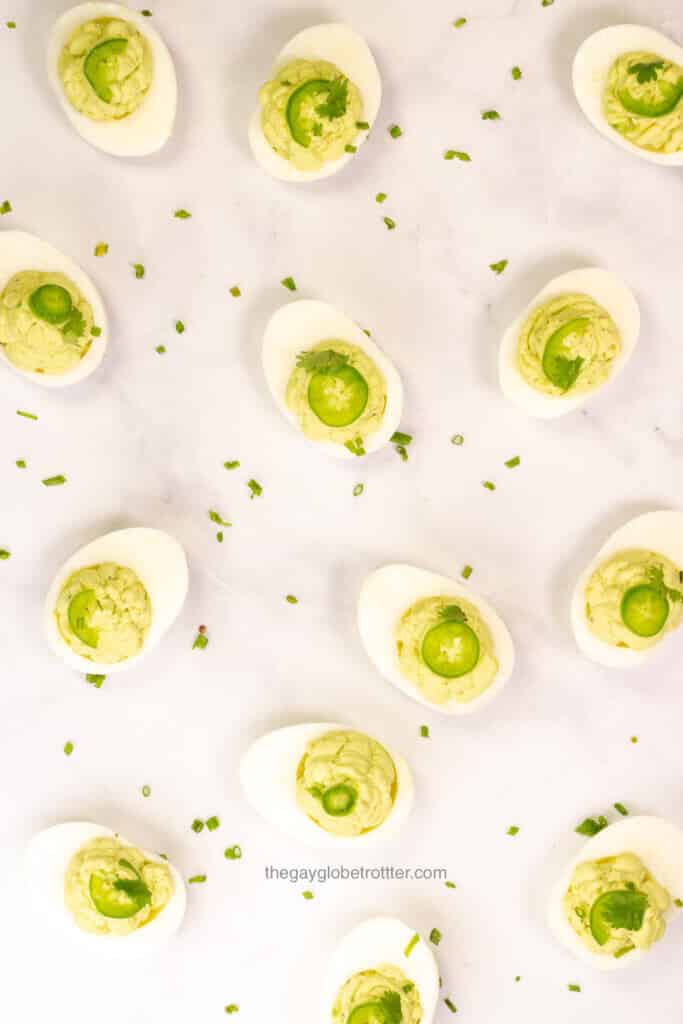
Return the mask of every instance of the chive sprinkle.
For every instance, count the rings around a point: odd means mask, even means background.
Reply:
[[[286,596],[286,602],[292,605],[298,604],[298,599],[295,595],[289,594],[287,595]]]
[[[216,510],[210,509],[208,512],[208,516],[211,521],[221,526],[226,527],[230,527],[232,524],[224,519]]]
[[[513,825],[508,828],[507,833],[508,836],[516,836],[520,830],[519,826]]]
[[[88,673],[85,677],[87,683],[92,685],[96,688],[101,688],[102,684],[106,679],[106,675],[102,674]]]
[[[434,945],[438,946],[442,938],[442,934],[437,928],[433,928],[430,932],[429,939]]]
[[[518,66],[514,66],[511,70],[511,74],[512,78],[516,81],[520,80],[522,77],[522,69]]]
[[[67,482],[67,478],[61,474],[46,478],[42,480],[43,485],[48,487],[55,486],[59,486],[64,484]]]
[[[200,875],[195,875],[188,878],[188,884],[194,884],[205,883],[207,880],[207,874],[198,874]]]
[[[218,543],[223,543],[224,539],[224,535],[223,531],[217,531],[216,535],[216,539]]]
[[[16,460],[15,464],[18,468],[23,469],[27,468],[27,464],[25,460],[21,459],[17,460]]]
[[[102,242],[95,244],[94,251],[94,255],[97,257],[102,257],[108,253],[109,247],[107,243]]]
[[[154,348],[158,355],[159,354],[165,354],[167,350],[165,346],[161,344]]]
[[[444,156],[444,160],[451,161],[456,159],[462,162],[471,162],[471,157],[466,151],[458,151],[451,149],[445,151]]]
[[[247,485],[250,491],[250,498],[253,499],[256,497],[261,496],[263,492],[262,486],[254,479],[250,479],[247,483]]]
[[[152,15],[152,11],[148,9],[142,9],[140,13],[145,17],[151,17]]]
[[[384,216],[383,220],[388,230],[394,230],[396,227],[396,223],[390,216]]]
[[[237,860],[242,858],[242,849],[238,844],[233,846],[225,849],[224,853],[224,857],[229,860]]]
[[[629,813],[624,804],[620,802],[615,802],[614,807],[620,815],[624,816],[628,816]]]
[[[214,831],[219,828],[220,824],[219,818],[215,814],[206,820],[206,826],[209,831]]]
[[[369,123],[366,121],[357,121],[355,127],[360,131],[368,131],[370,127]]]
[[[492,109],[484,111],[481,116],[483,120],[498,120],[502,118],[498,111]]]
[[[461,572],[461,576],[465,579],[469,579],[473,572],[473,567],[468,564],[463,567]]]
[[[364,489],[364,483],[357,483],[354,487],[352,492],[354,496],[359,496],[363,493]]]
[[[223,463],[225,470],[232,470],[236,469],[240,467],[240,460],[233,460],[231,461],[227,461]]]
[[[305,900],[311,900],[314,898],[314,894],[311,890],[307,890],[302,892],[302,895]]]
[[[239,1011],[239,1005],[232,1003],[234,1004],[229,1004],[225,1006],[225,1013],[230,1014],[235,1013]]]
[[[420,736],[423,738],[430,738],[429,727],[426,725],[420,725]]]
[[[205,826],[205,822],[197,818],[192,822],[191,827],[192,831],[198,834],[202,832]]]
[[[6,549],[0,549],[0,560],[7,560],[11,557],[11,553]]]
[[[296,291],[297,287],[294,279],[291,275],[282,279],[281,284],[287,289],[291,291]]]
[[[175,329],[178,334],[184,333],[185,329],[185,324],[180,320],[175,321]]]
[[[394,124],[389,127],[388,131],[390,135],[393,139],[397,139],[403,134],[402,130],[398,124]]]
[[[380,204],[384,202],[388,197],[387,193],[382,192],[378,192],[375,197],[375,201]]]
[[[456,889],[456,884],[450,880],[446,880],[444,884],[447,888],[452,889]]]
[[[394,444],[405,446],[409,445],[413,441],[413,436],[400,431],[395,431],[390,438],[390,442]]]
[[[457,1013],[457,1008],[450,998],[444,998],[444,1002],[448,1009],[453,1013]]]
[[[520,465],[522,459],[518,456],[516,456],[511,458],[504,463],[507,468],[514,468]]]
[[[29,412],[21,410],[17,410],[16,412],[18,416],[35,421],[38,421],[38,416]]]
[[[136,279],[140,279],[144,278],[145,274],[145,268],[143,264],[137,263],[130,264],[133,268]]]
[[[633,744],[639,743],[638,742],[638,738],[637,736],[633,736],[630,738],[630,742]]]
[[[456,434],[451,437],[451,443],[456,446],[462,446],[464,443],[464,436],[461,434]]]
[[[351,144],[346,144],[344,148],[347,153],[351,154],[355,154],[357,151],[357,147]]]
[[[569,984],[568,986],[568,990],[572,992],[581,992],[581,988],[580,985],[576,984]]]
[[[101,336],[102,330],[98,326],[94,325],[93,325],[91,329],[91,334],[93,337],[97,337]]]
[[[495,491],[496,487],[494,483],[490,481],[484,481],[482,484],[483,487],[490,491]]]
[[[503,273],[506,268],[508,264],[507,258],[502,260],[489,264],[489,268],[497,275],[499,276]]]
[[[6,20],[6,27],[9,29],[16,29],[16,22],[12,20],[8,20],[7,22]]]
[[[467,17],[458,17],[453,23],[454,28],[461,28],[467,24]]]
[[[0,205],[0,215],[4,215],[8,214],[12,212],[12,206],[9,200],[4,200]]]
[[[229,290],[232,297],[237,298],[241,296],[241,291],[238,285],[233,285]]]
[[[74,745],[72,741],[67,741],[64,746],[63,751],[66,756],[71,756],[74,749]]]
[[[198,632],[192,645],[192,649],[198,649],[203,650],[207,647],[209,642],[208,638],[204,633]]]
[[[404,956],[409,957],[412,951],[419,941],[420,937],[416,932],[411,938],[406,946],[404,950]]]
[[[683,901],[679,898],[675,898],[673,901],[675,906],[678,908],[683,908]]]
[[[190,212],[186,210],[181,208],[182,209],[177,209],[174,213],[174,218],[183,220],[188,219],[192,216]]]

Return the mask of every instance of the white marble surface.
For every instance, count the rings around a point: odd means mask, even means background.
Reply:
[[[574,962],[545,932],[544,903],[549,883],[577,845],[575,823],[621,799],[630,809],[682,820],[680,646],[631,674],[603,670],[579,657],[567,623],[570,586],[587,558],[611,530],[636,512],[681,503],[681,174],[638,161],[608,144],[584,120],[573,100],[568,73],[573,52],[588,32],[619,21],[641,21],[683,39],[681,0],[558,0],[547,9],[537,0],[373,0],[302,4],[260,0],[244,4],[150,0],[156,23],[175,53],[182,95],[175,138],[162,155],[142,162],[113,160],[89,148],[71,131],[48,92],[42,54],[49,24],[68,4],[57,0],[12,0],[16,31],[0,28],[3,137],[0,192],[15,208],[0,226],[37,232],[78,260],[97,281],[111,314],[112,336],[106,363],[89,382],[62,393],[40,391],[4,369],[0,377],[0,542],[13,556],[0,564],[0,744],[3,902],[2,1016],[18,1022],[58,1019],[80,1024],[221,1021],[225,1003],[240,1004],[239,1022],[320,1020],[314,995],[327,957],[345,930],[375,912],[394,912],[425,933],[438,926],[444,988],[468,1023],[671,1020],[680,1004],[681,921],[641,968],[605,978]],[[420,794],[405,834],[361,863],[446,866],[456,891],[435,882],[297,883],[264,881],[265,864],[316,867],[329,861],[278,836],[245,805],[237,781],[237,758],[252,738],[283,723],[341,718],[388,739],[411,760]],[[166,955],[124,968],[82,961],[15,924],[24,891],[14,873],[27,837],[52,822],[80,818],[104,822],[169,855],[186,875],[207,872],[208,884],[192,887],[185,925]],[[454,722],[423,710],[376,677],[353,627],[356,593],[366,571],[388,560],[404,560],[448,573],[473,564],[473,582],[501,610],[518,644],[518,669],[503,695],[478,717]],[[327,299],[369,327],[403,372],[407,394],[404,427],[416,436],[406,465],[390,449],[356,465],[325,459],[290,430],[267,395],[259,364],[260,335],[268,315],[289,297],[278,281],[291,273],[303,296]],[[186,545],[191,564],[191,593],[176,627],[146,662],[95,690],[49,655],[40,630],[41,603],[54,570],[80,544],[113,527],[136,524],[164,527]],[[245,125],[271,57],[296,30],[325,19],[347,19],[371,41],[385,78],[385,100],[374,137],[346,173],[316,188],[287,187],[266,178],[250,161]],[[622,274],[642,301],[643,331],[639,352],[621,379],[578,414],[551,424],[526,419],[498,393],[494,359],[501,330],[549,276],[595,262]],[[206,512],[212,506],[235,521],[221,547]],[[190,822],[220,814],[221,830],[195,836]],[[209,627],[208,650],[190,650],[198,623]],[[449,147],[470,151],[470,165],[441,159]],[[221,851],[236,842],[245,850],[242,862],[228,863]],[[59,472],[69,485],[47,490],[39,481]],[[245,481],[260,480],[264,495],[251,502]],[[505,257],[511,264],[500,279],[487,266]],[[405,134],[393,142],[384,127],[396,120]],[[500,122],[482,122],[480,111],[499,108]],[[135,281],[130,263],[144,262],[147,278]],[[111,245],[104,260],[91,254],[100,239]],[[17,407],[38,413],[38,423],[16,417]],[[518,453],[523,465],[510,472],[502,462]],[[193,212],[191,221],[172,219],[180,205]],[[243,468],[227,474],[221,464],[234,457]],[[470,23],[458,32],[449,26],[462,13]]]

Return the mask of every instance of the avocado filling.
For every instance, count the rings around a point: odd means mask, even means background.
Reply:
[[[630,852],[616,856],[581,863],[576,867],[563,900],[564,910],[569,924],[589,950],[609,956],[622,957],[636,949],[646,950],[663,936],[666,926],[665,916],[671,904],[671,896],[652,876],[639,858]]]
[[[418,988],[399,968],[385,963],[372,970],[361,971],[349,977],[339,991],[332,1010],[332,1024],[422,1024],[423,1012]]]
[[[592,391],[604,384],[611,374],[614,362],[622,349],[619,331],[610,314],[587,295],[572,293],[559,295],[546,301],[532,311],[522,327],[518,338],[517,365],[521,376],[535,390],[555,397],[572,396]]]
[[[401,671],[405,678],[414,683],[424,698],[434,704],[444,704],[453,700],[466,704],[482,695],[494,680],[499,668],[489,627],[475,605],[461,598],[441,596],[420,599],[402,615],[396,629],[396,648]]]
[[[67,579],[58,597],[55,609],[56,624],[62,637],[77,655],[99,663],[111,664],[123,661],[137,654],[141,650],[152,619],[151,603],[145,587],[133,570],[111,563],[103,563],[78,570]]]
[[[92,308],[74,283],[63,274],[29,270],[24,270],[11,277],[0,294],[0,345],[9,361],[22,371],[51,375],[60,375],[74,369],[89,350],[92,342],[93,316]]]
[[[590,630],[601,640],[609,645],[643,651],[659,642],[666,633],[678,628],[683,620],[683,585],[679,568],[665,556],[645,550],[635,549],[618,553],[596,568],[585,587],[586,617]]]
[[[635,146],[657,153],[676,153],[683,150],[683,66],[666,60],[654,53],[645,51],[634,51],[620,55],[610,68],[603,97],[603,109],[607,123]]]
[[[303,432],[313,440],[355,445],[381,426],[387,402],[386,382],[382,372],[362,348],[336,339],[323,340],[308,351],[300,353],[287,385],[286,402],[289,409],[297,416]]]
[[[132,24],[122,19],[104,17],[84,22],[72,33],[61,52],[58,68],[65,94],[73,107],[80,113],[94,121],[114,121],[127,117],[139,109],[151,87],[153,76],[153,61],[151,49],[146,39]]]
[[[174,891],[173,879],[169,869],[164,863],[148,860],[142,851],[124,844],[116,837],[101,836],[86,842],[72,857],[67,868],[64,883],[65,902],[76,923],[83,931],[104,935],[126,935],[147,924],[162,911],[169,901]]]
[[[309,743],[297,769],[296,780],[296,797],[299,808],[320,827],[333,834],[344,836],[357,836],[375,829],[387,819],[395,801],[397,789],[396,769],[392,758],[382,745],[365,734],[353,731],[335,730],[316,738]]]
[[[276,77],[261,88],[259,95],[261,106],[261,123],[265,138],[276,153],[301,171],[319,170],[325,163],[340,159],[349,149],[357,138],[363,114],[362,99],[356,86],[331,63],[324,61],[295,60],[280,69]]]

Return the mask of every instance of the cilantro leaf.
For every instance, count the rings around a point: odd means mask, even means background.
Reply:
[[[664,583],[663,566],[653,566],[648,569],[648,578],[652,586],[656,589],[672,603],[677,603],[683,600],[683,593],[677,589],[669,587]]]
[[[648,906],[648,898],[646,894],[636,890],[614,890],[601,897],[601,911],[603,920],[613,929],[623,929],[636,932],[642,928],[645,913]]]
[[[323,350],[321,351],[306,351],[299,354],[296,363],[297,367],[301,368],[313,373],[330,374],[337,373],[342,367],[348,363],[349,357],[331,350]]]
[[[382,1012],[384,1024],[401,1024],[403,1019],[400,993],[388,990],[377,1000]]]
[[[553,382],[564,391],[568,391],[576,381],[584,362],[583,357],[576,357],[573,361],[562,356],[558,356],[554,364],[555,378]]]
[[[633,74],[637,76],[637,83],[644,84],[650,81],[656,81],[657,77],[657,71],[665,66],[663,61],[654,61],[652,62],[639,62],[629,66],[628,70],[629,74]]]
[[[440,611],[439,616],[443,621],[450,622],[463,623],[467,621],[467,617],[466,615],[460,606],[454,604],[443,607]]]
[[[332,120],[342,117],[346,112],[348,104],[348,78],[341,77],[332,81],[329,88],[325,102],[316,107],[316,113],[322,117]]]

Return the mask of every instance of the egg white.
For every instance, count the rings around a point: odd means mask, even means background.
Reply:
[[[262,362],[267,384],[278,407],[288,421],[302,434],[298,418],[287,406],[286,397],[287,386],[299,354],[328,339],[345,341],[362,349],[375,363],[384,375],[387,393],[387,403],[381,426],[364,439],[364,446],[367,454],[377,450],[387,443],[399,426],[403,408],[403,389],[401,379],[394,365],[357,324],[329,304],[315,300],[299,300],[282,306],[270,319],[263,336]],[[343,445],[330,441],[316,441],[305,439],[334,457],[363,461]]]
[[[575,638],[580,650],[595,662],[610,667],[626,668],[642,664],[648,660],[662,647],[666,646],[683,631],[683,626],[663,637],[660,642],[645,650],[632,650],[611,645],[601,640],[591,631],[586,618],[585,601],[585,589],[589,579],[598,566],[620,551],[643,549],[665,556],[683,570],[683,513],[676,510],[661,510],[639,516],[628,522],[612,534],[582,574],[573,592],[571,604],[571,620]]]
[[[80,549],[63,564],[52,581],[45,602],[44,621],[47,640],[51,650],[71,667],[82,673],[93,673],[99,671],[107,675],[126,670],[138,662],[157,644],[176,619],[183,605],[187,593],[189,576],[186,556],[180,544],[171,536],[159,530],[147,528],[129,528],[109,533],[92,541]],[[79,656],[63,639],[57,627],[54,611],[62,586],[71,575],[80,569],[107,561],[134,570],[146,588],[151,603],[152,619],[141,649],[136,655],[116,664],[105,664]]]
[[[631,356],[638,340],[640,328],[640,311],[633,293],[615,274],[600,268],[584,268],[566,273],[550,281],[535,297],[504,332],[499,352],[499,382],[504,395],[526,413],[539,418],[556,418],[577,408],[593,397],[602,389],[574,396],[552,396],[539,392],[527,383],[517,368],[517,356],[520,332],[531,311],[555,296],[576,292],[586,294],[609,313],[618,328],[621,338],[621,351],[614,361],[609,378],[602,387],[607,386],[624,367]]]
[[[147,860],[163,863],[169,868],[174,880],[174,892],[165,908],[145,926],[125,935],[95,935],[81,930],[66,905],[64,895],[64,880],[69,861],[81,846],[94,838],[115,836],[132,847],[136,845],[108,828],[85,822],[71,822],[46,828],[31,839],[25,853],[23,865],[26,891],[30,898],[38,929],[47,929],[56,936],[78,944],[80,948],[120,957],[133,957],[159,950],[181,926],[186,906],[186,889],[183,880],[173,865],[156,854],[143,850]]]
[[[365,40],[346,24],[330,23],[313,26],[304,30],[291,39],[276,58],[270,77],[272,79],[280,69],[295,60],[324,61],[332,63],[359,89],[363,102],[363,118],[372,128],[380,106],[382,91],[381,78],[374,58]],[[327,162],[318,170],[300,170],[274,152],[264,135],[261,122],[261,107],[259,103],[249,122],[249,140],[255,160],[272,176],[283,181],[302,182],[322,179],[336,173],[356,155],[346,153],[336,160]],[[359,151],[369,135],[369,131],[360,131],[354,144]]]
[[[177,108],[177,85],[174,64],[168,48],[157,31],[150,23],[152,19],[142,16],[139,12],[121,4],[109,2],[86,2],[68,10],[57,19],[50,33],[47,50],[47,71],[50,84],[65,114],[81,137],[97,148],[111,155],[125,157],[145,156],[160,150],[172,133]],[[115,121],[94,121],[77,111],[71,104],[65,94],[58,70],[59,57],[70,36],[82,23],[99,18],[118,18],[129,22],[145,37],[153,54],[153,79],[147,94],[138,109],[126,117]]]
[[[409,697],[437,712],[448,715],[466,715],[478,711],[498,695],[512,674],[515,657],[512,639],[506,626],[492,606],[466,584],[407,564],[390,564],[371,573],[363,583],[358,600],[357,619],[359,632],[369,658],[384,677]],[[488,689],[479,697],[467,703],[460,703],[454,700],[444,705],[433,704],[422,696],[416,685],[403,676],[396,648],[395,631],[399,621],[407,609],[422,598],[443,596],[461,597],[476,605],[492,634],[495,654],[499,663],[498,673]]]
[[[354,837],[333,835],[310,820],[298,807],[296,797],[296,771],[309,742],[334,730],[349,730],[349,726],[327,723],[307,723],[278,729],[263,736],[252,744],[242,758],[240,765],[240,779],[247,798],[257,812],[268,822],[294,838],[309,846],[322,849],[363,848],[394,836],[404,824],[412,808],[414,796],[414,786],[411,772],[405,760],[383,744],[395,764],[397,776],[396,798],[390,814],[382,824],[368,833]]]
[[[635,145],[608,124],[603,112],[603,95],[610,68],[616,59],[624,53],[640,50],[654,52],[666,59],[683,66],[683,48],[661,33],[648,27],[629,24],[620,24],[603,29],[588,37],[578,49],[573,63],[572,78],[575,95],[581,109],[591,123],[600,133],[618,146],[645,160],[662,165],[677,166],[683,165],[683,151],[670,154],[651,152]]]
[[[350,931],[342,940],[333,954],[324,976],[323,991],[322,1020],[330,1021],[332,1009],[340,989],[351,976],[361,971],[370,970],[386,964],[399,968],[415,986],[418,991],[423,1011],[422,1024],[431,1024],[435,1014],[439,992],[439,971],[433,952],[422,937],[406,957],[405,950],[416,932],[398,918],[382,916],[367,920]]]
[[[630,853],[639,857],[654,879],[667,889],[672,899],[683,898],[683,831],[665,820],[652,816],[630,816],[609,826],[595,836],[588,839],[563,873],[552,891],[548,907],[548,925],[559,942],[584,962],[601,970],[614,970],[626,968],[650,954],[656,952],[656,947],[646,951],[635,949],[627,955],[619,958],[594,952],[583,944],[568,922],[563,907],[563,900],[576,867],[584,862]],[[666,914],[667,921],[673,914],[673,907]]]
[[[0,293],[4,289],[10,279],[18,272],[29,270],[64,274],[76,285],[93,310],[94,324],[101,329],[101,335],[93,339],[89,350],[76,366],[64,374],[40,374],[22,370],[11,363],[4,352],[4,347],[0,345],[0,360],[15,372],[44,387],[57,388],[73,384],[84,379],[96,370],[104,356],[108,341],[108,322],[102,300],[93,282],[77,264],[59,250],[36,236],[20,231],[1,231],[0,236]]]

